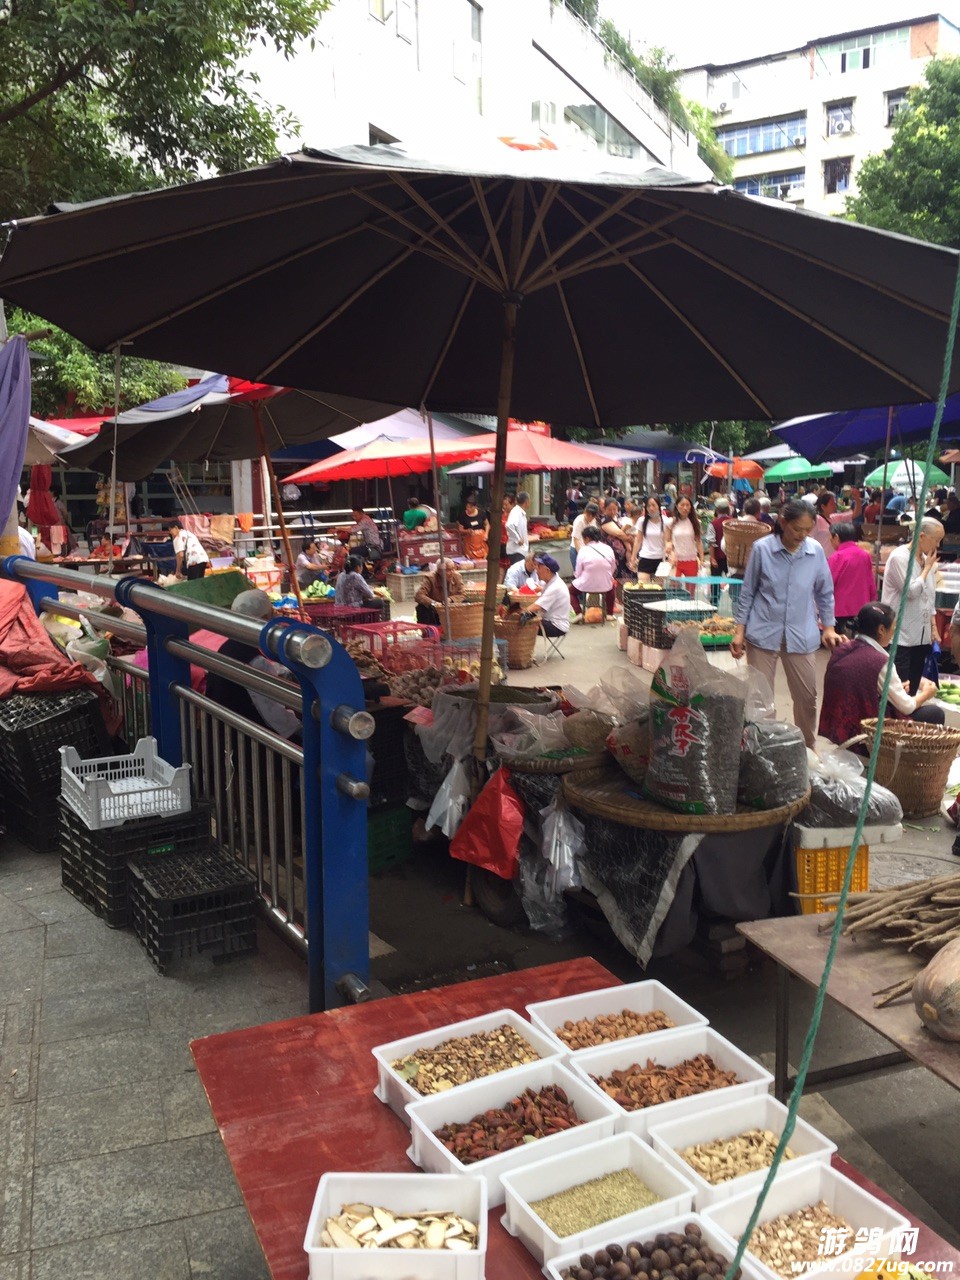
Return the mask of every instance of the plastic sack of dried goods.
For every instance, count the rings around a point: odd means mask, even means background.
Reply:
[[[809,775],[807,751],[802,732],[794,725],[773,721],[746,724],[742,737],[738,797],[741,805],[760,810],[776,808],[801,798],[809,789]]]
[[[527,711],[521,707],[512,706],[504,709],[502,714],[496,721],[496,728],[490,732],[490,740],[496,752],[505,760],[539,758],[550,752],[562,752],[568,750],[570,745],[566,733],[567,718],[559,711],[541,715]]]
[[[745,675],[712,667],[697,633],[684,630],[667,653],[652,682],[650,693],[651,755],[644,785],[645,796],[679,812],[690,814],[729,814],[736,810],[740,752],[747,687]]]
[[[836,749],[810,765],[811,800],[798,819],[806,827],[816,828],[855,827],[866,788],[862,760],[851,752]],[[893,793],[875,782],[871,789],[866,825],[893,825],[901,822],[903,816],[901,804]]]
[[[556,897],[569,888],[579,888],[581,884],[577,858],[584,845],[585,834],[583,825],[568,809],[562,798],[558,794],[551,803],[540,811],[542,822],[542,853],[551,868],[545,879],[545,885]]]
[[[606,739],[615,722],[612,717],[591,709],[582,709],[565,718],[564,730],[567,739],[571,745],[582,748],[590,753],[603,751]]]
[[[650,730],[649,709],[643,709],[640,715],[621,726],[614,728],[608,736],[606,742],[607,749],[627,776],[636,784],[642,785],[645,780],[650,758]]]

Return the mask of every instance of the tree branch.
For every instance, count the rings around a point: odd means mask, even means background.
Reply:
[[[26,114],[35,106],[58,91],[80,75],[97,46],[95,45],[87,49],[78,61],[64,67],[45,85],[18,102],[0,111],[0,125],[6,124]]]

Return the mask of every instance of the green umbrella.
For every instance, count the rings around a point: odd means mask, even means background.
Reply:
[[[924,465],[919,462],[901,459],[879,466],[865,478],[864,485],[868,487],[885,486],[895,488],[907,488],[920,489],[925,471]],[[950,485],[950,477],[938,467],[931,465],[926,471],[928,484]]]
[[[764,485],[771,481],[788,482],[827,478],[833,475],[832,467],[825,464],[814,465],[802,456],[794,456],[777,463],[766,470],[764,474]]]

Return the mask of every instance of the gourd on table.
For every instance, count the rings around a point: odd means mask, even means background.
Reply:
[[[915,979],[912,992],[916,1012],[922,1023],[932,1034],[946,1041],[960,1041],[960,938],[955,938],[939,950]]]

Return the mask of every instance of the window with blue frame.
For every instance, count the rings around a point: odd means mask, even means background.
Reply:
[[[717,129],[717,137],[727,154],[733,158],[781,150],[806,143],[807,117],[804,113],[775,120],[725,127]]]
[[[734,184],[735,189],[746,194],[764,196],[771,198],[783,198],[788,192],[794,196],[802,193],[805,183],[805,170],[789,172],[778,172],[741,178],[736,180]]]

